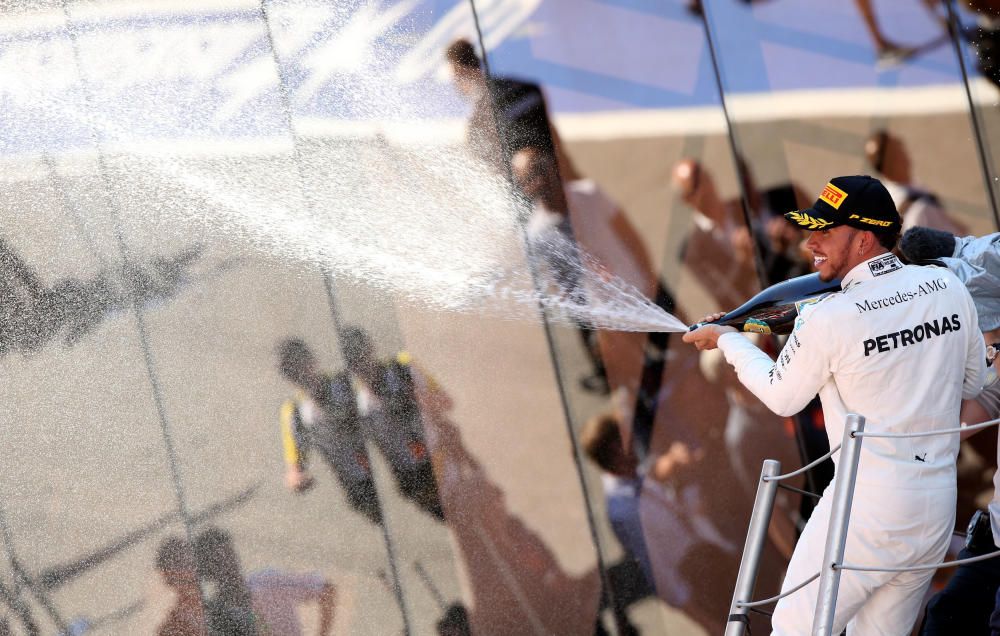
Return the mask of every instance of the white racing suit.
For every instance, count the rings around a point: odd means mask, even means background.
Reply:
[[[964,285],[946,268],[903,265],[894,255],[884,254],[859,264],[842,279],[843,291],[801,305],[795,328],[775,362],[740,334],[727,333],[719,338],[719,347],[736,370],[741,382],[778,415],[790,416],[800,411],[818,392],[822,404],[831,447],[841,441],[847,413],[855,412],[866,417],[866,431],[899,433],[937,430],[958,427],[961,399],[975,396],[981,390],[985,366],[985,352],[972,299]],[[955,514],[957,434],[905,439],[869,438],[863,439],[844,562],[858,565],[896,567],[938,562],[943,558],[953,527]],[[909,634],[933,571],[903,573],[845,571],[841,579],[833,632],[866,636],[877,634]],[[782,587],[789,590],[820,570],[830,515],[832,488],[828,488],[808,522],[793,553]],[[772,622],[774,635],[808,634],[814,618],[818,580],[777,603]]]

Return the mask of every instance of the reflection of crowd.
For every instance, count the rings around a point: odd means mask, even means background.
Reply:
[[[360,328],[347,328],[341,334],[346,370],[333,376],[319,370],[315,356],[303,341],[294,339],[284,341],[279,348],[279,367],[283,375],[299,389],[298,394],[281,408],[281,428],[287,471],[287,485],[296,492],[308,489],[313,479],[308,470],[308,451],[314,448],[337,477],[352,507],[376,523],[381,523],[382,519],[368,447],[377,448],[387,460],[401,493],[437,519],[443,518],[423,434],[416,394],[417,373],[405,351],[392,360],[378,360],[371,338]]]
[[[206,527],[197,534],[192,545],[181,537],[168,537],[161,542],[156,558],[156,568],[165,583],[174,594],[174,604],[157,631],[158,636],[261,636],[269,635],[300,636],[303,632],[298,613],[300,605],[316,603],[319,611],[318,635],[329,635],[332,631],[336,594],[334,586],[317,574],[295,574],[274,569],[267,569],[244,575],[237,552],[229,533],[215,527]]]
[[[631,601],[638,590],[648,589],[714,632],[724,625],[726,595],[717,590],[734,579],[742,530],[740,520],[749,503],[741,492],[713,493],[708,485],[723,479],[738,483],[741,477],[726,451],[726,429],[738,430],[750,418],[740,404],[731,404],[702,371],[696,351],[671,345],[666,335],[593,330],[583,318],[576,325],[595,369],[605,372],[616,415],[600,419],[600,435],[591,430],[588,450],[602,468],[611,524],[628,556],[614,568],[612,597]],[[539,119],[546,109],[531,110],[538,116],[519,119],[503,99],[484,124],[476,114],[484,110],[478,101],[470,125],[470,143],[481,140],[476,152],[488,152],[492,166],[502,159],[510,162],[510,177],[529,204],[525,230],[534,265],[548,291],[585,306],[599,294],[590,281],[612,276],[626,282],[652,301],[678,315],[683,315],[658,275],[639,233],[621,208],[593,181],[563,167],[569,164],[550,123]],[[759,287],[753,264],[755,250],[764,250],[766,269],[776,280],[809,271],[799,254],[800,233],[780,221],[780,213],[805,199],[791,184],[758,190],[748,169],[743,170],[754,227],[746,228],[738,201],[724,201],[715,189],[712,176],[698,161],[686,160],[675,168],[675,182],[693,209],[695,223],[683,249],[685,264],[721,306],[736,306]],[[485,84],[468,43],[452,45],[448,55],[463,93],[481,95],[464,87],[472,65],[477,86]],[[793,523],[779,519],[772,535],[773,547],[766,557],[776,573],[794,540]],[[776,417],[770,416],[760,429],[770,422],[785,448],[791,447]],[[742,449],[740,467],[753,460],[745,457],[754,447],[733,441],[729,446]],[[777,578],[764,576],[760,590],[776,592]],[[709,404],[692,402],[691,394],[719,396]],[[629,629],[619,602],[619,628]],[[467,57],[467,64],[455,62],[458,52]],[[600,450],[605,443],[618,450]]]
[[[723,628],[753,488],[764,456],[782,456],[786,466],[795,442],[812,449],[807,436],[824,438],[822,413],[814,401],[793,417],[778,417],[747,389],[720,356],[679,346],[664,334],[626,333],[594,328],[582,313],[575,326],[590,364],[583,388],[608,397],[607,410],[583,427],[580,444],[599,469],[609,523],[625,557],[608,568],[604,606],[615,614],[620,631],[630,631],[629,603],[654,594],[715,634]],[[374,450],[384,459],[397,491],[429,517],[447,524],[465,569],[470,603],[450,605],[438,625],[441,633],[582,633],[604,629],[591,610],[602,605],[599,573],[567,574],[543,540],[508,509],[502,490],[462,442],[459,426],[448,417],[452,399],[404,353],[381,360],[370,337],[358,327],[339,332],[346,369],[338,373],[326,373],[303,340],[285,340],[279,347],[279,369],[297,392],[282,408],[280,421],[288,487],[295,492],[309,491],[319,477],[310,463],[319,458],[330,470],[353,511],[382,526],[385,512],[373,468]],[[460,40],[446,51],[457,86],[472,106],[467,141],[472,154],[510,181],[524,202],[524,233],[532,265],[547,290],[585,307],[597,295],[592,281],[616,277],[665,309],[683,317],[630,217],[594,179],[583,177],[571,163],[550,121],[542,90],[532,82],[486,76],[472,45]],[[811,272],[813,263],[804,253],[805,231],[786,222],[784,212],[804,207],[808,197],[793,182],[761,187],[744,161],[735,166],[741,197],[724,197],[712,172],[698,158],[684,158],[672,167],[673,186],[691,219],[679,257],[690,284],[700,287],[715,309],[736,307],[762,286]],[[901,138],[879,130],[863,148],[871,167],[882,177],[906,228],[927,227],[961,235],[966,227],[946,211],[939,197],[912,184],[909,160]],[[235,634],[265,613],[253,592],[268,580],[265,574],[234,575],[213,585],[222,591],[206,601],[207,621],[229,621]],[[778,591],[782,562],[790,556],[809,510],[791,496],[784,496],[772,526],[758,593],[766,596]],[[167,623],[189,620],[188,604],[203,603],[196,588],[181,589],[198,560],[179,539],[163,550],[161,572],[178,591],[178,604]],[[759,345],[773,357],[781,344],[762,337]],[[220,570],[240,571],[232,560]]]

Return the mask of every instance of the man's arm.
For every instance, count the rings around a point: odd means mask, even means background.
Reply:
[[[777,415],[790,416],[802,410],[817,393],[830,376],[829,361],[831,331],[822,327],[822,316],[814,316],[817,304],[805,307],[776,362],[733,328],[708,325],[684,335],[684,341],[694,343],[701,349],[718,347],[736,371],[740,382]],[[714,341],[706,343],[698,334],[704,330],[714,330],[709,338]]]
[[[304,469],[304,457],[301,451],[298,436],[298,413],[294,402],[290,400],[282,405],[279,416],[284,459],[286,466],[285,480],[288,487],[295,492],[301,492],[312,486],[312,479]]]

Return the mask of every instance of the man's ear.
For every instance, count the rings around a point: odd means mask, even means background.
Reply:
[[[861,231],[859,246],[860,254],[866,254],[872,250],[877,241],[877,240],[873,232],[867,230]]]

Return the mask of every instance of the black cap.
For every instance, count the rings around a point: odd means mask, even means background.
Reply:
[[[808,230],[818,231],[844,225],[870,231],[887,230],[900,230],[901,220],[889,193],[880,181],[869,176],[840,176],[832,179],[824,188],[816,202],[811,208],[786,213],[785,217],[794,224]]]

